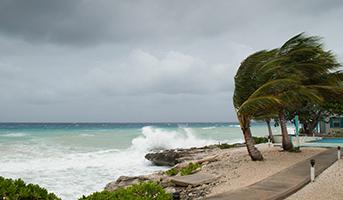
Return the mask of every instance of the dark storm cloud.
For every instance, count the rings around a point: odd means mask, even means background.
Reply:
[[[209,1],[205,0],[187,1],[182,0],[166,1],[147,1],[125,0],[121,1],[99,0],[1,0],[0,4],[0,91],[2,96],[0,99],[1,121],[236,121],[232,106],[233,77],[242,59],[257,50],[275,48],[294,35],[304,31],[310,34],[322,36],[327,47],[335,52],[342,62],[343,56],[342,24],[343,14],[343,1],[333,0],[303,0],[291,1],[261,0],[257,1],[245,0],[234,1],[222,0]]]
[[[218,31],[217,27],[222,27],[224,21],[231,20],[235,19],[230,17],[225,19],[219,17],[217,13],[211,13],[207,5],[202,2],[190,2],[186,3],[174,1],[170,2],[154,1],[147,2],[139,1],[94,1],[76,0],[72,1],[66,0],[55,1],[51,0],[35,0],[31,1],[19,0],[6,0],[0,2],[0,31],[8,35],[21,37],[28,41],[34,41],[60,43],[72,45],[94,44],[104,42],[114,42],[139,41],[149,38],[177,38],[189,34],[193,36],[197,36],[203,34],[214,34]],[[210,16],[217,15],[215,20],[210,23],[205,18],[200,20],[199,17],[204,12],[208,12]]]
[[[303,0],[297,1],[246,1],[228,1],[222,0],[209,2],[204,0],[200,1],[114,1],[100,0],[96,1],[84,0],[34,0],[30,1],[22,0],[1,0],[0,5],[0,32],[7,35],[20,37],[28,41],[51,42],[72,45],[84,45],[111,42],[140,42],[146,39],[159,39],[184,40],[185,38],[208,37],[223,34],[228,31],[236,33],[238,28],[248,31],[247,27],[253,26],[257,19],[262,23],[278,22],[279,15],[286,15],[292,13],[296,13],[303,16],[314,16],[338,8],[342,5],[342,1],[307,1]],[[295,16],[289,16],[289,20],[297,20]]]

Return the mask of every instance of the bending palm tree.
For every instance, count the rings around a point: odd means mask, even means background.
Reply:
[[[283,149],[288,150],[293,149],[287,132],[285,112],[288,108],[305,101],[319,103],[322,99],[317,88],[324,88],[318,85],[310,85],[305,81],[314,74],[320,75],[329,73],[331,69],[337,67],[337,63],[331,52],[327,52],[322,49],[322,45],[317,37],[306,37],[301,33],[288,41],[279,49],[268,51],[264,50],[253,54],[244,60],[239,68],[235,77],[235,90],[233,98],[236,111],[244,136],[248,150],[252,160],[263,160],[261,153],[255,147],[251,136],[250,125],[250,120],[256,118],[266,115],[266,109],[271,114],[279,116],[280,123],[283,139]]]
[[[255,116],[251,113],[239,111],[241,107],[245,104],[247,100],[254,91],[259,88],[263,81],[257,76],[258,66],[261,66],[268,61],[276,53],[276,49],[271,51],[261,51],[253,54],[244,60],[239,68],[235,77],[235,89],[233,98],[234,106],[236,110],[241,129],[243,133],[248,152],[252,160],[263,160],[263,157],[260,151],[255,147],[250,128],[250,120]],[[261,99],[260,105],[263,105],[262,101],[268,101],[268,99],[268,98]],[[272,101],[272,98],[269,100]]]
[[[283,97],[286,106],[281,106],[278,113],[279,117],[281,130],[283,138],[283,148],[286,150],[290,150],[292,146],[289,140],[286,124],[285,110],[287,110],[287,106],[295,107],[301,102],[305,102],[317,104],[320,104],[323,97],[326,93],[337,91],[338,84],[341,80],[336,72],[334,77],[331,72],[331,71],[338,68],[339,64],[331,51],[325,51],[319,37],[313,36],[306,36],[303,34],[299,34],[286,42],[279,50],[277,55],[272,61],[261,68],[265,68],[267,73],[271,73],[289,75],[294,75],[298,77],[300,87],[299,91],[292,89],[284,92]],[[324,77],[332,77],[329,79]]]

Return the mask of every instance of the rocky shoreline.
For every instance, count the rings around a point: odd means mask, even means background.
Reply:
[[[218,160],[218,152],[225,148],[230,148],[246,146],[243,144],[226,145],[222,144],[223,145],[212,145],[199,148],[182,149],[178,149],[162,150],[158,152],[150,153],[146,154],[145,158],[150,161],[155,165],[162,166],[169,166],[176,169],[181,169],[185,167],[190,163],[197,163],[201,164],[201,167],[192,173],[197,173],[202,171],[209,163],[214,162]],[[166,172],[160,171],[155,173],[147,175],[135,176],[121,176],[115,181],[111,182],[106,185],[105,190],[109,191],[113,191],[117,189],[141,182],[149,181],[153,181],[157,183],[164,188],[167,192],[174,193],[180,195],[181,199],[200,199],[210,193],[211,187],[217,184],[215,177],[211,182],[198,185],[190,185],[180,184],[172,178],[175,176],[169,176]]]
[[[106,185],[105,190],[109,191],[113,191],[117,189],[141,182],[153,181],[160,185],[169,193],[177,194],[181,199],[190,200],[202,199],[206,196],[211,196],[226,191],[246,186],[261,180],[275,173],[315,154],[324,150],[317,148],[304,148],[301,153],[293,153],[280,151],[280,147],[270,147],[266,144],[261,144],[257,146],[263,153],[265,160],[261,162],[257,162],[251,161],[244,144],[236,144],[232,145],[222,144],[220,145],[214,145],[198,148],[165,150],[157,152],[146,154],[145,158],[149,160],[155,165],[159,165],[170,166],[172,170],[162,171],[147,175],[135,176],[121,176],[115,181],[111,182]],[[186,176],[181,176],[183,169],[190,167],[190,163],[197,166]],[[185,177],[194,178],[199,182],[194,182],[190,181],[186,182],[180,179],[185,179]]]

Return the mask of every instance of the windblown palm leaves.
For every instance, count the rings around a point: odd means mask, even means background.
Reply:
[[[277,115],[279,119],[283,137],[283,149],[290,150],[292,146],[289,140],[286,126],[285,113],[287,109],[304,102],[320,103],[323,99],[323,93],[330,91],[338,91],[340,87],[336,84],[342,80],[342,73],[338,72],[333,72],[339,65],[331,51],[327,51],[323,50],[323,46],[318,37],[310,36],[299,34],[289,40],[278,49],[274,49],[269,51],[265,50],[254,53],[244,60],[239,68],[235,77],[235,89],[233,99],[234,104],[241,126],[244,136],[250,140],[251,134],[249,126],[251,119],[260,119],[264,116]],[[255,155],[250,155],[253,160],[263,159],[259,151],[254,149],[254,145],[248,145],[248,141],[246,141],[249,153],[255,151]]]

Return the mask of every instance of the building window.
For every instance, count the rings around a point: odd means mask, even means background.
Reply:
[[[331,128],[340,128],[341,126],[340,122],[340,118],[332,118],[333,121],[332,125],[334,126]]]

